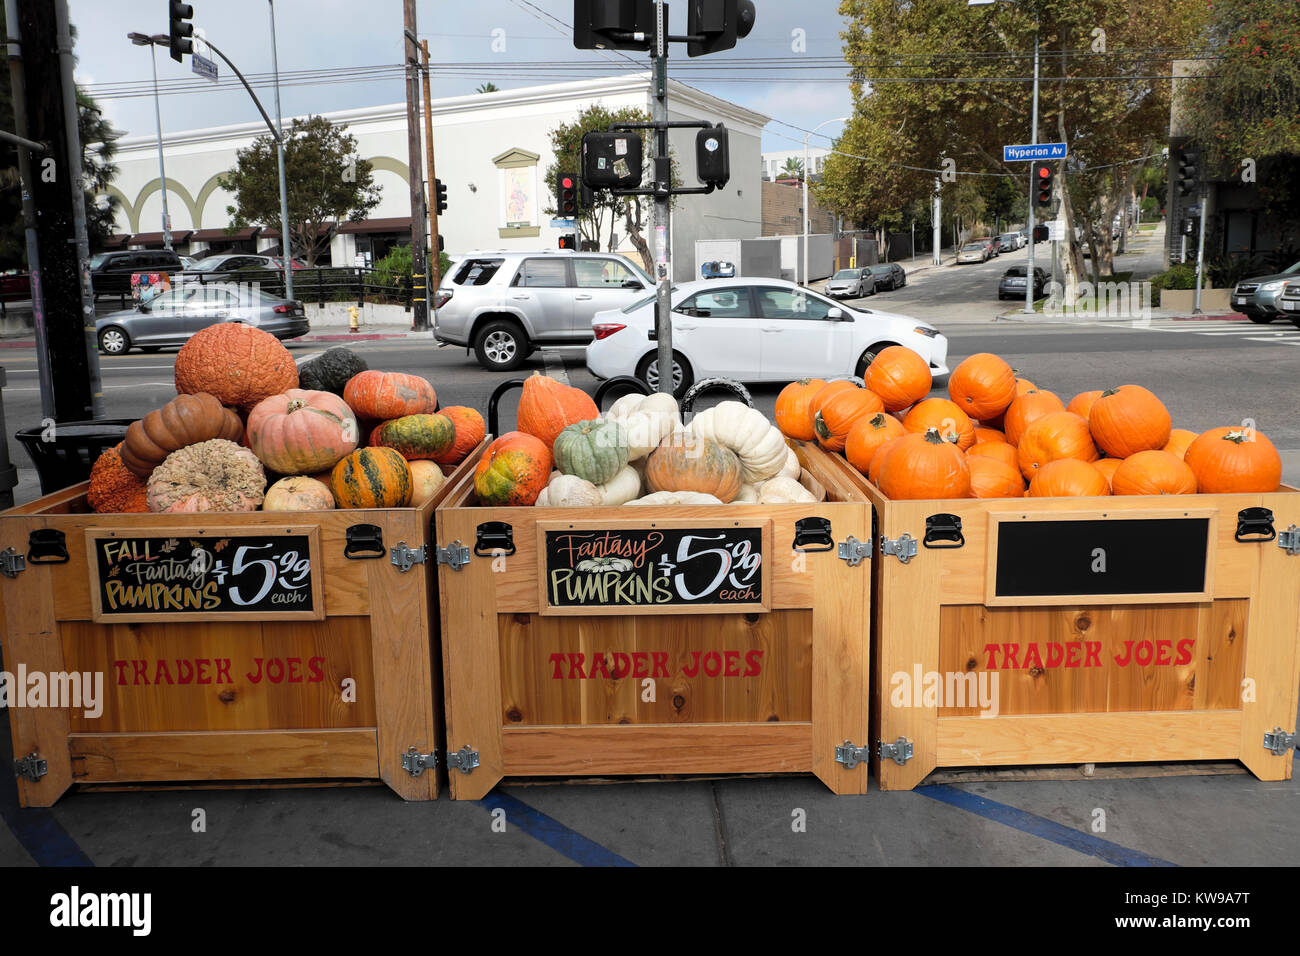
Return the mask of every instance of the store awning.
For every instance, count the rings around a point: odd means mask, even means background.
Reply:
[[[279,240],[281,237],[280,230],[276,227],[265,227],[259,234],[259,238]],[[332,227],[330,224],[322,224],[318,229],[318,236],[322,236],[327,235]]]
[[[339,229],[339,233],[358,234],[387,233],[409,233],[411,228],[411,217],[403,217],[376,219],[368,219],[352,222],[344,222]]]
[[[131,238],[131,234],[115,234],[110,236],[104,241],[103,245],[105,249],[124,249]]]
[[[159,232],[139,234],[130,237],[129,246],[140,246],[161,245],[165,238],[164,233]],[[193,234],[192,230],[181,230],[172,232],[173,243],[183,243],[188,241]]]
[[[225,228],[207,229],[198,230],[190,235],[189,241],[239,241],[255,239],[262,231],[260,227],[250,227],[229,233]]]

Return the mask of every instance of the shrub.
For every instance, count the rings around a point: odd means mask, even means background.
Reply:
[[[1150,280],[1152,288],[1152,305],[1160,305],[1161,291],[1165,289],[1178,290],[1194,290],[1196,285],[1195,279],[1196,269],[1193,263],[1177,264],[1166,271],[1152,276]]]

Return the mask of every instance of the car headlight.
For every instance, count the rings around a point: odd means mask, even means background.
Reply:
[[[1279,290],[1285,285],[1286,280],[1278,280],[1266,283],[1259,287],[1259,291],[1272,292]]]
[[[939,335],[939,331],[933,327],[918,326],[912,330],[914,333],[922,335],[929,338],[934,338]]]

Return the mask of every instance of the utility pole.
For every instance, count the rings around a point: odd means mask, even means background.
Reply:
[[[439,211],[439,200],[435,190],[436,176],[431,107],[430,72],[430,54],[427,40],[422,40],[420,44],[423,70],[422,75],[424,114],[425,148],[427,165],[429,236],[429,271],[430,281],[428,287],[430,291],[429,306],[433,313],[433,320],[436,325],[436,292],[441,282],[440,260],[441,254],[438,219]]]
[[[654,51],[652,61],[653,106],[652,122],[659,124],[654,137],[655,210],[654,217],[654,248],[656,263],[657,296],[656,319],[658,391],[672,395],[677,385],[673,371],[671,315],[671,289],[672,285],[670,216],[671,212],[671,163],[669,142],[668,121],[668,10],[664,0],[656,0]]]
[[[1193,314],[1202,314],[1201,303],[1201,297],[1204,257],[1206,225],[1208,206],[1208,196],[1203,183],[1201,188],[1199,233]]]
[[[419,69],[416,0],[403,0],[405,51],[409,182],[410,190],[413,305],[412,331],[428,330],[426,261],[424,242],[426,220],[424,192],[420,171],[423,167],[419,131],[419,97],[418,74]]]
[[[278,55],[275,26],[274,0],[268,0],[270,8],[271,30],[275,92],[277,147],[282,242],[281,247],[284,269],[285,299],[294,300],[292,249],[289,228],[289,219],[287,199],[287,189],[280,95],[280,89],[278,79]],[[313,236],[311,241],[315,242],[317,237]]]

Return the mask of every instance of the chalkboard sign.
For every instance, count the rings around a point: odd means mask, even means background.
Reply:
[[[165,529],[150,535],[119,535],[93,529],[87,532],[88,556],[92,577],[92,616],[99,622],[136,622],[164,620],[317,620],[325,617],[318,561],[318,529],[310,528],[249,532],[249,528],[207,529],[196,535],[189,529]]]
[[[594,528],[571,525],[542,527],[543,607],[555,613],[586,613],[594,609],[616,609],[623,612],[651,608],[670,613],[697,609],[749,611],[765,609],[767,526],[676,527],[670,522],[655,522],[652,527]]]
[[[1206,595],[1210,587],[1206,572],[1210,565],[1210,517],[1204,516],[1169,518],[1109,518],[1093,520],[999,520],[994,523],[996,542],[996,568],[993,598],[1022,598],[1052,596],[1157,596],[1169,600],[1194,600]]]

